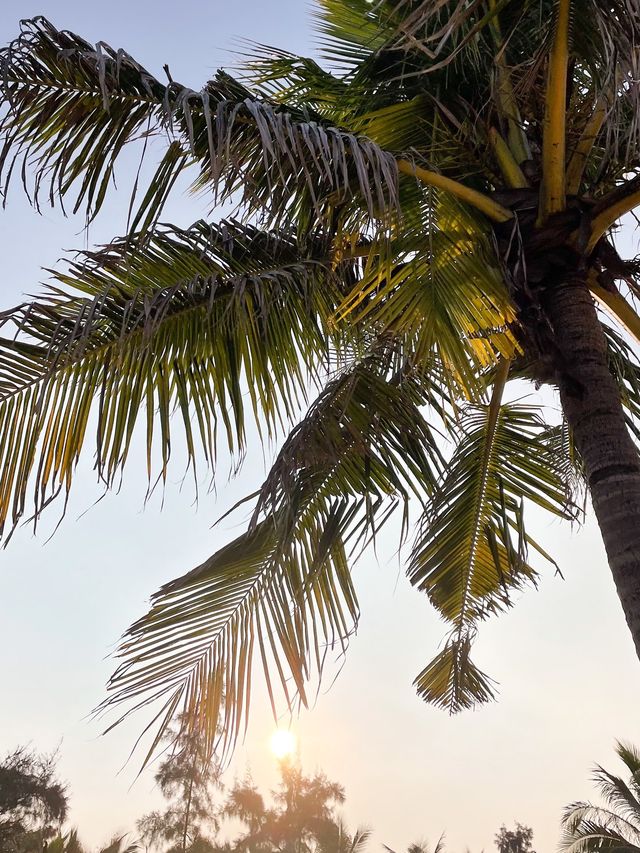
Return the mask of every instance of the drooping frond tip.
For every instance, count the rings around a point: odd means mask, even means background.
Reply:
[[[247,532],[220,550],[199,568],[159,590],[150,612],[131,627],[118,651],[122,662],[109,684],[113,695],[102,707],[123,706],[130,712],[156,699],[161,705],[158,739],[176,712],[186,724],[201,733],[211,748],[219,742],[223,750],[233,745],[246,719],[251,694],[254,657],[261,661],[274,713],[280,696],[291,708],[296,700],[307,704],[307,681],[322,673],[326,658],[342,653],[359,615],[345,548],[360,550],[380,530],[397,505],[405,509],[411,492],[424,502],[435,484],[442,460],[433,434],[417,405],[429,401],[416,376],[394,373],[392,353],[384,346],[331,382],[284,444],[260,492]]]
[[[4,143],[0,157],[0,176],[6,185],[14,172],[34,173],[33,200],[38,205],[44,191],[49,202],[62,201],[73,186],[77,191],[72,210],[84,208],[93,217],[103,204],[119,156],[127,144],[140,137],[156,136],[169,148],[143,196],[135,221],[154,222],[180,172],[192,164],[197,167],[195,186],[206,186],[220,200],[238,193],[246,210],[264,213],[274,221],[282,219],[295,203],[306,205],[314,217],[325,218],[336,205],[355,202],[370,216],[380,216],[397,207],[397,170],[394,158],[366,138],[341,130],[304,111],[282,108],[259,98],[222,71],[198,92],[174,82],[163,84],[127,54],[100,42],[95,48],[73,33],[58,30],[43,17],[23,22],[22,35],[0,53],[0,97],[7,108],[0,122]],[[30,165],[25,172],[19,164]]]

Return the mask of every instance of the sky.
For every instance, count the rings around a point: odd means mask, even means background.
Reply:
[[[518,821],[532,826],[538,853],[556,848],[560,813],[567,803],[593,794],[589,773],[594,762],[615,766],[613,748],[616,737],[640,743],[640,669],[608,571],[598,532],[590,515],[581,531],[539,518],[533,529],[556,557],[565,579],[547,568],[538,591],[528,590],[511,612],[481,627],[476,662],[500,682],[499,702],[452,718],[420,702],[411,682],[437,649],[446,631],[422,595],[409,588],[390,539],[358,563],[354,573],[364,615],[335,685],[324,685],[313,708],[293,720],[304,770],[321,770],[347,788],[345,816],[350,826],[367,825],[375,829],[369,850],[381,850],[382,842],[399,851],[418,838],[434,843],[444,831],[449,851],[490,851],[498,827]],[[149,770],[136,779],[141,756],[126,760],[143,721],[134,718],[105,737],[89,713],[104,696],[104,685],[114,665],[110,655],[123,629],[145,610],[150,595],[165,581],[197,565],[237,532],[232,523],[210,528],[222,511],[254,487],[262,472],[263,454],[254,441],[250,469],[234,481],[221,477],[216,494],[201,494],[197,506],[176,465],[164,496],[144,505],[146,483],[142,458],[133,460],[121,489],[101,499],[89,457],[81,462],[69,511],[52,539],[55,510],[36,537],[30,528],[21,528],[0,556],[0,754],[24,742],[44,751],[60,747],[60,773],[69,783],[73,823],[90,846],[105,842],[114,832],[133,831],[136,818],[162,802]],[[19,19],[43,13],[58,26],[127,50],[157,75],[168,61],[174,78],[197,89],[218,66],[231,64],[240,38],[249,38],[305,53],[314,51],[310,7],[294,0],[220,2],[116,0],[100,4],[62,0],[4,0],[0,7],[0,43],[17,35]],[[0,309],[9,308],[37,287],[63,252],[122,233],[126,216],[126,195],[113,197],[87,237],[79,220],[65,220],[58,210],[35,214],[17,190],[0,216]],[[229,784],[248,769],[264,789],[274,784],[276,767],[267,745],[274,726],[264,695],[257,695],[247,735],[225,777]],[[197,201],[184,197],[173,201],[170,218],[185,226],[204,213]]]

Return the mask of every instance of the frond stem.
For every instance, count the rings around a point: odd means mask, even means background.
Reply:
[[[508,128],[508,147],[517,164],[532,158],[528,141],[522,125],[522,120],[515,95],[510,71],[506,63],[503,38],[499,20],[496,0],[490,0],[489,6],[493,16],[490,23],[490,27],[497,52],[496,60],[497,72],[497,106]]]
[[[503,138],[493,126],[489,130],[489,140],[493,148],[496,159],[504,179],[508,187],[517,189],[530,187],[527,180],[511,150]]]
[[[613,292],[604,288],[595,280],[595,276],[589,276],[588,283],[588,288],[597,301],[604,306],[638,343],[640,343],[640,317],[626,299],[621,294]]]
[[[485,497],[489,476],[489,472],[503,396],[510,370],[511,364],[511,359],[502,358],[497,364],[491,399],[489,404],[486,431],[486,436],[481,467],[482,473],[476,496],[476,505],[477,511],[474,534],[470,551],[465,586],[460,613],[457,618],[458,638],[461,638],[465,623],[467,604],[470,592],[473,565],[476,559],[477,546],[481,531],[481,510]]]
[[[397,165],[400,172],[414,177],[423,183],[448,192],[479,210],[493,221],[499,223],[508,221],[513,218],[513,213],[486,195],[466,186],[459,182],[416,165],[404,159],[398,159]]]
[[[591,234],[587,249],[589,253],[610,227],[620,218],[631,211],[640,204],[640,174],[629,181],[621,185],[603,197],[594,209],[594,217],[591,224]]]
[[[578,194],[586,165],[596,139],[600,132],[609,109],[611,99],[609,92],[602,92],[597,100],[593,111],[586,125],[570,158],[566,173],[566,191],[569,196]]]
[[[543,223],[552,214],[564,210],[566,203],[565,168],[566,134],[566,106],[569,53],[569,27],[571,0],[559,0],[554,39],[550,54],[546,96],[542,161],[543,177],[541,189],[539,224]]]

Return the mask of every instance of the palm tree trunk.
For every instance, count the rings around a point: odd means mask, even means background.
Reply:
[[[610,567],[637,653],[640,659],[640,457],[627,429],[619,393],[608,367],[606,341],[589,291],[583,278],[578,277],[565,284],[548,289],[546,299],[547,315],[551,322],[558,351],[558,382],[563,409],[574,436],[575,443],[584,461],[590,494],[605,546]]]

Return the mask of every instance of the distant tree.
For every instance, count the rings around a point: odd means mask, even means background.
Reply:
[[[170,731],[166,739],[170,744],[170,752],[160,765],[155,777],[157,783],[168,804],[164,811],[153,811],[143,816],[137,823],[137,829],[145,846],[183,853],[209,853],[213,848],[213,844],[207,833],[210,827],[216,828],[216,819],[213,798],[213,789],[219,785],[220,768],[215,756],[210,755],[199,738],[181,727],[176,731]]]
[[[631,745],[617,742],[616,752],[630,774],[627,781],[606,771],[602,766],[596,765],[593,777],[605,802],[606,806],[598,806],[582,801],[570,804],[566,809],[562,821],[564,832],[560,847],[566,853],[597,853],[616,850],[622,853],[640,853],[640,751]]]
[[[119,836],[114,836],[108,844],[100,849],[97,853],[136,853],[139,848],[139,844],[136,842],[131,842],[127,843],[127,834]],[[73,851],[68,850],[64,853],[73,853]]]
[[[64,835],[60,834],[47,842],[47,853],[87,853],[79,838],[77,829],[74,828]]]
[[[411,843],[407,848],[407,853],[431,853],[429,845],[426,841],[422,840]],[[438,841],[433,849],[433,853],[443,853],[445,848],[444,841],[444,832],[438,840]],[[382,846],[390,853],[396,853],[396,851],[386,845]]]
[[[236,784],[229,794],[224,811],[225,816],[240,819],[247,831],[232,842],[231,847],[236,853],[355,853],[363,848],[368,838],[368,831],[361,829],[350,835],[335,809],[346,800],[342,785],[331,782],[321,773],[307,778],[299,767],[282,761],[280,766],[281,776],[279,787],[273,794],[273,804],[269,807],[250,778]]]
[[[15,853],[21,851],[42,850],[48,837],[54,834],[55,830],[66,818],[68,803],[65,785],[56,778],[57,753],[41,755],[26,747],[18,747],[0,762],[0,853]]]
[[[77,829],[73,829],[64,835],[60,834],[48,841],[46,845],[46,853],[88,853],[79,838]],[[98,849],[97,853],[136,853],[140,847],[137,842],[126,842],[128,836],[125,834],[113,836],[111,840],[104,846]]]
[[[532,846],[533,832],[531,828],[516,822],[516,826],[514,830],[508,830],[504,824],[500,828],[499,832],[495,836],[495,843],[498,849],[499,853],[535,853]]]

